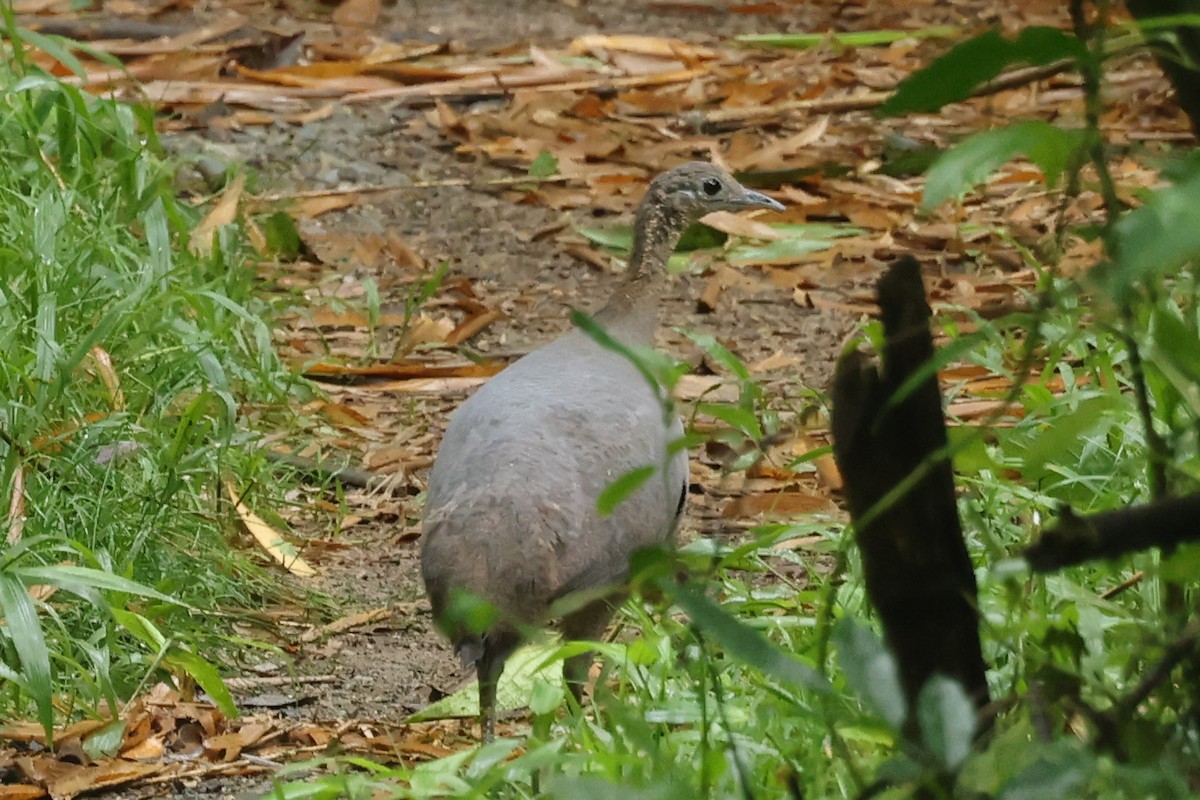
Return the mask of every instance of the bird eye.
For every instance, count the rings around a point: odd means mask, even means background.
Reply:
[[[703,181],[702,188],[705,194],[710,197],[718,194],[722,187],[721,182],[715,178],[708,178]]]

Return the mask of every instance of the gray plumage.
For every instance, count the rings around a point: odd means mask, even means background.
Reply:
[[[665,416],[662,395],[626,357],[597,343],[587,333],[575,330],[520,359],[485,384],[452,415],[430,476],[422,540],[421,569],[436,621],[466,662],[475,664],[479,676],[482,732],[490,740],[494,729],[496,684],[506,659],[521,641],[523,628],[546,624],[550,606],[571,592],[617,587],[628,576],[628,557],[638,548],[668,542],[673,535],[687,490],[687,453],[669,447],[684,434],[679,419]],[[783,209],[775,200],[744,188],[717,166],[694,161],[657,176],[639,206],[627,274],[609,302],[594,318],[607,334],[628,347],[652,346],[666,262],[685,227],[710,211],[761,207]],[[563,616],[560,628],[567,639],[597,639],[613,612],[613,597],[590,600]],[[597,511],[596,500],[603,490],[627,472],[650,465],[659,470],[605,517]],[[495,607],[497,620],[480,634],[455,615],[455,594],[472,594]],[[563,669],[575,692],[585,679],[590,654],[568,660]]]

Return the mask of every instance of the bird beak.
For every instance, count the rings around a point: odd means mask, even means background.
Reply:
[[[786,210],[784,205],[764,194],[753,190],[745,189],[740,204],[749,207],[765,208],[775,211],[782,212]]]

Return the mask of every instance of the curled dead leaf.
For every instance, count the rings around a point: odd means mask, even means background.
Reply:
[[[783,491],[747,495],[733,499],[722,509],[722,517],[729,518],[754,517],[759,515],[771,517],[786,517],[805,514],[836,514],[838,509],[829,498],[796,491]]]
[[[189,249],[193,254],[204,257],[211,255],[213,244],[213,237],[219,227],[231,223],[235,220],[239,202],[245,186],[246,176],[244,172],[238,174],[225,190],[214,206],[193,230],[189,239]]]
[[[91,348],[90,355],[94,368],[104,384],[109,395],[110,404],[113,410],[118,411],[124,410],[125,402],[119,379],[110,355],[107,351],[97,345]]]
[[[6,522],[8,530],[6,540],[9,545],[16,545],[21,539],[26,518],[25,507],[25,464],[18,464],[13,471],[9,509]]]
[[[294,545],[289,542],[278,532],[246,506],[231,479],[225,479],[223,484],[229,498],[235,509],[238,520],[246,531],[252,535],[259,544],[272,558],[294,574],[303,577],[310,577],[317,574],[317,570],[310,565],[299,556]]]

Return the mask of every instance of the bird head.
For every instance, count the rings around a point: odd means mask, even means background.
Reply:
[[[688,162],[661,174],[652,181],[647,193],[647,201],[654,202],[669,216],[680,218],[688,223],[693,222],[711,212],[720,210],[735,211],[753,208],[764,208],[783,212],[783,205],[762,193],[746,188],[720,167],[706,162]]]

